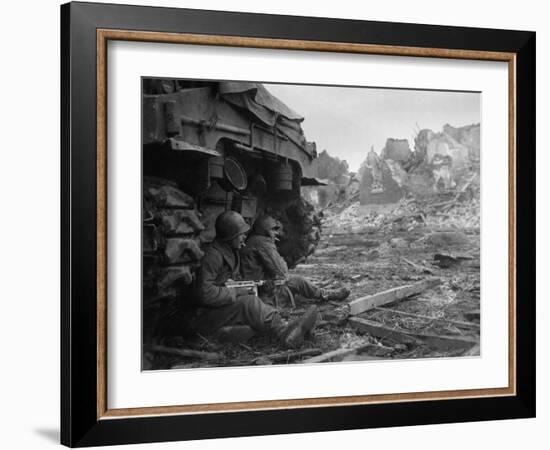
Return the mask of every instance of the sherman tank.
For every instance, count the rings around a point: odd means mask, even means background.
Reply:
[[[158,323],[168,323],[160,319],[181,310],[181,301],[190,301],[195,272],[201,263],[203,245],[215,238],[214,221],[222,211],[233,210],[239,212],[250,224],[263,213],[270,214],[280,221],[283,230],[278,246],[289,267],[293,267],[313,252],[320,238],[320,221],[313,208],[301,195],[301,186],[322,184],[315,177],[315,160],[317,156],[315,143],[306,141],[301,125],[303,118],[274,96],[260,83],[238,82],[216,82],[143,78],[142,116],[143,174],[143,277],[144,339],[158,334]]]

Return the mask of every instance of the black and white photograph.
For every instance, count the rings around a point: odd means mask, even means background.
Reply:
[[[291,84],[270,84],[254,81],[179,79],[142,77],[142,370],[327,363],[405,359],[472,357],[480,356],[480,172],[481,94],[477,92]]]
[[[4,270],[3,427],[0,447],[11,450],[124,446],[124,450],[250,450],[374,448],[385,450],[464,450],[473,446],[509,450],[544,447],[550,427],[550,361],[549,295],[550,209],[546,204],[550,186],[550,151],[542,144],[550,118],[550,35],[544,2],[498,3],[467,0],[451,5],[436,1],[338,2],[183,0],[106,0],[76,1],[33,0],[5,3],[2,137]]]

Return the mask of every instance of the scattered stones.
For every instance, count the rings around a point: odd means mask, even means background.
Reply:
[[[264,356],[260,356],[252,361],[253,363],[253,364],[262,366],[263,365],[272,365],[273,363],[270,359]]]
[[[407,248],[409,247],[409,243],[406,239],[398,237],[396,238],[391,238],[389,241],[389,243],[392,247],[397,248]]]
[[[372,250],[366,254],[365,259],[367,261],[373,261],[379,258],[380,256],[380,255],[379,251],[375,250]]]
[[[480,317],[480,311],[478,310],[474,310],[470,311],[467,311],[463,313],[466,319],[470,321],[478,321],[479,323]]]
[[[458,231],[454,232],[436,232],[432,233],[425,238],[426,243],[435,247],[440,247],[463,246],[468,245],[470,242],[469,238],[462,232]]]

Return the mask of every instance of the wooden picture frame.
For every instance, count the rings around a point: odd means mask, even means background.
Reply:
[[[363,428],[534,417],[535,413],[535,194],[535,33],[531,32],[253,14],[86,3],[72,3],[61,6],[61,111],[62,119],[61,138],[62,266],[61,293],[61,442],[69,447],[337,430]],[[195,405],[178,405],[117,410],[107,407],[107,338],[106,278],[107,270],[107,115],[107,42],[111,40],[293,50],[498,61],[507,62],[509,73],[509,288],[509,382],[506,388],[339,397],[309,398]]]

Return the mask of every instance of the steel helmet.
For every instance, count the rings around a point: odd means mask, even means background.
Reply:
[[[220,214],[217,218],[215,224],[216,235],[217,239],[224,241],[228,241],[236,237],[241,234],[248,232],[250,229],[249,225],[245,222],[244,218],[238,213],[234,211],[227,211]]]

